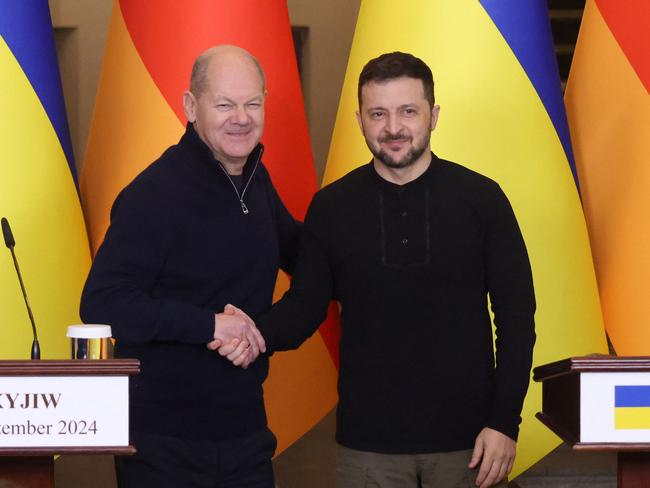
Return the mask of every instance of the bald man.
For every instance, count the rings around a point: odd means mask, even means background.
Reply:
[[[234,46],[217,46],[202,53],[194,63],[189,90],[182,95],[188,123],[184,136],[121,191],[112,208],[110,227],[94,261],[82,295],[81,316],[84,321],[111,324],[116,343],[115,356],[141,360],[141,374],[131,379],[131,441],[139,451],[133,456],[116,460],[119,487],[183,487],[187,486],[273,488],[272,458],[277,442],[267,427],[262,386],[268,371],[268,357],[255,358],[266,350],[263,339],[250,319],[231,303],[255,316],[270,307],[278,267],[291,272],[297,252],[300,227],[284,207],[261,160],[263,148],[259,142],[264,128],[265,76],[259,63],[249,52]],[[239,368],[205,346],[214,341],[233,344],[238,348],[228,357],[246,368]]]

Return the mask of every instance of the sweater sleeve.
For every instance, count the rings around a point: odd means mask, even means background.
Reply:
[[[158,298],[154,296],[153,289],[165,264],[165,259],[173,242],[174,230],[169,223],[169,217],[156,193],[146,186],[132,184],[117,197],[111,212],[111,224],[94,260],[81,297],[80,314],[85,323],[105,323],[112,326],[113,336],[120,342],[133,345],[161,341],[169,341],[196,344],[206,343],[213,339],[214,329],[214,312],[179,301]]]
[[[488,198],[492,201],[485,206],[489,213],[486,231],[485,257],[487,284],[496,330],[496,366],[491,408],[488,419],[487,426],[503,433],[515,440],[517,439],[521,410],[529,383],[533,349],[535,338],[534,323],[535,303],[532,274],[525,244],[514,213],[508,199],[498,185],[494,184],[495,188]]]
[[[280,253],[280,266],[282,270],[291,275],[294,271],[298,254],[302,232],[302,223],[294,218],[283,203],[271,181],[269,175],[268,182],[270,188],[273,210],[278,234]]]
[[[271,351],[279,351],[297,348],[316,331],[326,316],[332,293],[332,276],[324,236],[324,222],[318,209],[317,194],[308,210],[303,229],[299,252],[290,288],[278,302],[274,304],[270,311],[257,320],[257,324],[267,343],[267,348]]]

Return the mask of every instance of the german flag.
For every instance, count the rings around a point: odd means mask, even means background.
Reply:
[[[650,180],[650,50],[650,3],[646,0],[587,0],[566,90],[565,100],[597,276],[605,328],[618,355],[650,355],[650,328],[647,323],[650,288],[650,202],[648,195]]]

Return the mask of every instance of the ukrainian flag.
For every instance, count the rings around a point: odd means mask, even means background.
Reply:
[[[43,358],[69,358],[69,347],[65,334],[67,325],[79,322],[78,311],[79,297],[90,263],[89,249],[75,182],[74,164],[56,56],[51,20],[47,0],[5,1],[0,3],[0,214],[10,221],[16,241],[16,250],[37,323]],[[0,359],[28,359],[32,337],[30,325],[9,250],[0,252],[0,322],[4,330],[0,348]]]
[[[615,387],[615,429],[650,429],[650,385],[621,385]]]
[[[497,181],[506,193],[514,209],[524,236],[532,265],[538,308],[536,319],[537,342],[534,354],[534,366],[571,356],[607,351],[594,272],[584,217],[573,171],[573,158],[545,0],[409,0],[396,5],[394,0],[363,0],[361,5],[337,116],[324,179],[325,185],[372,159],[355,120],[357,79],[364,63],[380,54],[398,50],[412,53],[425,61],[432,69],[436,85],[436,99],[441,107],[440,117],[432,138],[432,147],[440,157],[458,162]],[[534,418],[534,414],[541,410],[541,384],[531,384],[524,406],[514,476],[526,469],[560,443],[559,439]]]

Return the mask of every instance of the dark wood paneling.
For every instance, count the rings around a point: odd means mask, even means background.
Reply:
[[[54,486],[54,481],[53,458],[51,457],[0,457],[0,486],[12,488],[49,488]]]
[[[138,360],[134,359],[113,359],[110,360],[0,360],[0,376],[121,376],[139,374],[140,370],[140,364]]]
[[[548,0],[548,5],[549,9],[584,9],[585,4],[585,0]]]
[[[133,455],[136,451],[135,447],[130,446],[83,446],[47,447],[0,447],[0,458],[11,456],[51,456],[61,454],[73,455],[78,454],[117,455]]]
[[[544,382],[542,394],[542,403],[543,417],[538,417],[564,440],[569,444],[574,444],[580,440],[580,379],[578,373],[564,375],[555,377]]]
[[[567,80],[578,35],[580,24],[585,3],[585,0],[548,0],[549,15],[555,46],[556,57],[561,80],[564,86]]]
[[[546,381],[555,377],[576,372],[650,372],[650,358],[641,356],[630,356],[590,355],[592,356],[577,357],[569,358],[535,368],[533,371],[533,381]]]
[[[650,485],[650,453],[646,452],[619,452],[618,457],[618,488],[648,488]]]

